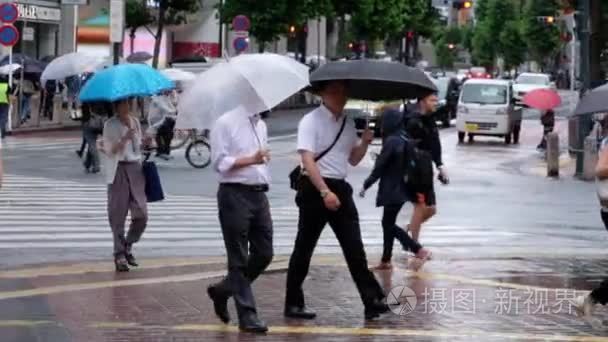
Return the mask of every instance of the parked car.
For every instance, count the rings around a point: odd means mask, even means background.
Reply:
[[[450,127],[451,123],[451,120],[456,118],[458,100],[460,93],[460,83],[456,78],[448,77],[442,77],[432,80],[438,90],[437,94],[439,99],[438,107],[435,113],[436,120],[441,122],[444,127]]]
[[[456,77],[460,83],[463,83],[469,76],[469,70],[467,69],[459,69],[457,72]]]
[[[512,85],[510,81],[498,80],[477,79],[468,81],[463,85],[458,105],[457,126],[459,143],[463,143],[467,134],[471,143],[476,136],[493,136],[503,138],[505,144],[518,143],[521,128],[522,116],[522,109],[514,106]]]
[[[535,73],[521,73],[516,79],[513,86],[514,96],[517,105],[525,106],[522,101],[524,96],[529,92],[533,90],[547,88],[556,89],[555,83],[551,81],[551,77],[547,74]]]
[[[344,113],[354,119],[357,132],[359,135],[363,132],[367,124],[370,129],[373,129],[375,137],[381,137],[382,133],[381,128],[381,120],[383,111],[386,109],[386,103],[380,102],[353,100],[349,100],[345,106]]]
[[[469,70],[467,79],[491,79],[492,75],[488,73],[485,67],[473,67]]]

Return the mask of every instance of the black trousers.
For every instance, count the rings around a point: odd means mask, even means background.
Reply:
[[[305,305],[302,285],[308,273],[311,259],[318,240],[326,224],[329,224],[340,244],[350,272],[365,306],[369,305],[372,301],[384,298],[384,293],[374,276],[369,270],[361,236],[358,212],[352,197],[353,190],[349,184],[342,180],[325,179],[326,184],[339,198],[342,206],[336,211],[331,211],[325,208],[324,203],[319,193],[309,180],[306,178],[302,180],[296,199],[299,210],[299,216],[298,231],[293,252],[290,259],[287,277],[285,306],[303,307]]]
[[[593,290],[590,295],[593,300],[597,303],[604,305],[608,304],[608,280],[604,280],[599,287]],[[601,210],[601,217],[606,229],[608,230],[608,212]]]
[[[162,154],[169,155],[171,151],[171,142],[173,138],[174,134],[175,120],[171,118],[165,118],[164,122],[159,126],[156,136],[157,154]]]
[[[385,206],[382,219],[383,235],[384,240],[383,249],[382,262],[389,262],[392,257],[393,244],[395,238],[401,243],[404,250],[408,250],[416,253],[423,247],[415,241],[402,229],[396,225],[396,221],[398,214],[404,204],[397,205]]]
[[[229,185],[221,184],[218,193],[219,218],[225,244],[228,263],[228,274],[216,287],[218,291],[225,296],[233,296],[239,318],[248,313],[256,313],[256,304],[250,284],[262,273],[271,262],[273,255],[273,248],[272,239],[273,231],[269,203],[264,192],[255,191],[236,185]]]

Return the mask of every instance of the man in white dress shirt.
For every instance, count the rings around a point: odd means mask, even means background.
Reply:
[[[307,275],[314,249],[325,225],[329,223],[340,244],[352,277],[356,284],[365,307],[365,319],[372,319],[388,311],[383,291],[374,276],[369,270],[362,240],[357,209],[352,197],[353,189],[346,181],[348,165],[356,166],[363,159],[373,138],[373,132],[367,128],[359,142],[353,119],[346,117],[343,112],[347,99],[346,83],[339,81],[333,81],[320,86],[320,94],[323,99],[323,105],[305,116],[299,123],[298,132],[298,148],[305,174],[299,182],[296,202],[299,208],[298,233],[289,265],[284,315],[291,318],[314,319],[317,315],[305,306],[302,285]],[[339,134],[335,144],[319,161],[314,159],[327,150]]]
[[[269,204],[266,194],[270,178],[267,164],[270,157],[267,147],[267,127],[258,115],[252,115],[239,108],[224,115],[218,119],[211,131],[212,165],[219,174],[219,184],[218,196],[219,218],[223,234],[228,262],[228,273],[224,280],[208,288],[208,293],[213,301],[216,314],[226,324],[230,319],[227,308],[227,301],[230,296],[234,297],[239,320],[239,327],[242,331],[262,333],[267,332],[267,326],[257,316],[255,301],[250,284],[261,274],[270,263],[273,257],[272,232],[272,222]]]

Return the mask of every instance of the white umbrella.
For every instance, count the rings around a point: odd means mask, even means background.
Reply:
[[[48,80],[61,80],[71,76],[79,75],[86,72],[93,72],[98,64],[101,62],[100,58],[77,52],[66,54],[55,59],[45,68],[41,76],[41,81],[43,85]]]
[[[106,57],[101,59],[95,66],[93,72],[99,71],[105,69],[114,65],[113,57],[109,56],[111,57]],[[119,64],[125,64],[126,60],[123,58],[119,58]]]
[[[174,68],[171,68],[167,69],[161,70],[161,73],[165,75],[168,78],[175,82],[187,82],[192,81],[196,79],[196,75],[194,73]]]
[[[309,71],[307,66],[287,57],[274,54],[244,54],[216,65],[196,78],[186,90],[180,98],[178,109],[179,114],[176,125],[177,129],[198,129],[202,130],[211,128],[215,120],[223,114],[239,107],[252,114],[268,110],[276,106],[300,90],[309,85]]]
[[[14,73],[22,67],[20,64],[14,63],[12,64],[8,64],[1,67],[0,68],[0,74],[7,75],[11,73],[11,72]]]

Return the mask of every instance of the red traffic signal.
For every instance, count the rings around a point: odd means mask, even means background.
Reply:
[[[406,37],[408,40],[412,40],[414,37],[414,33],[413,31],[409,31],[406,33]]]

